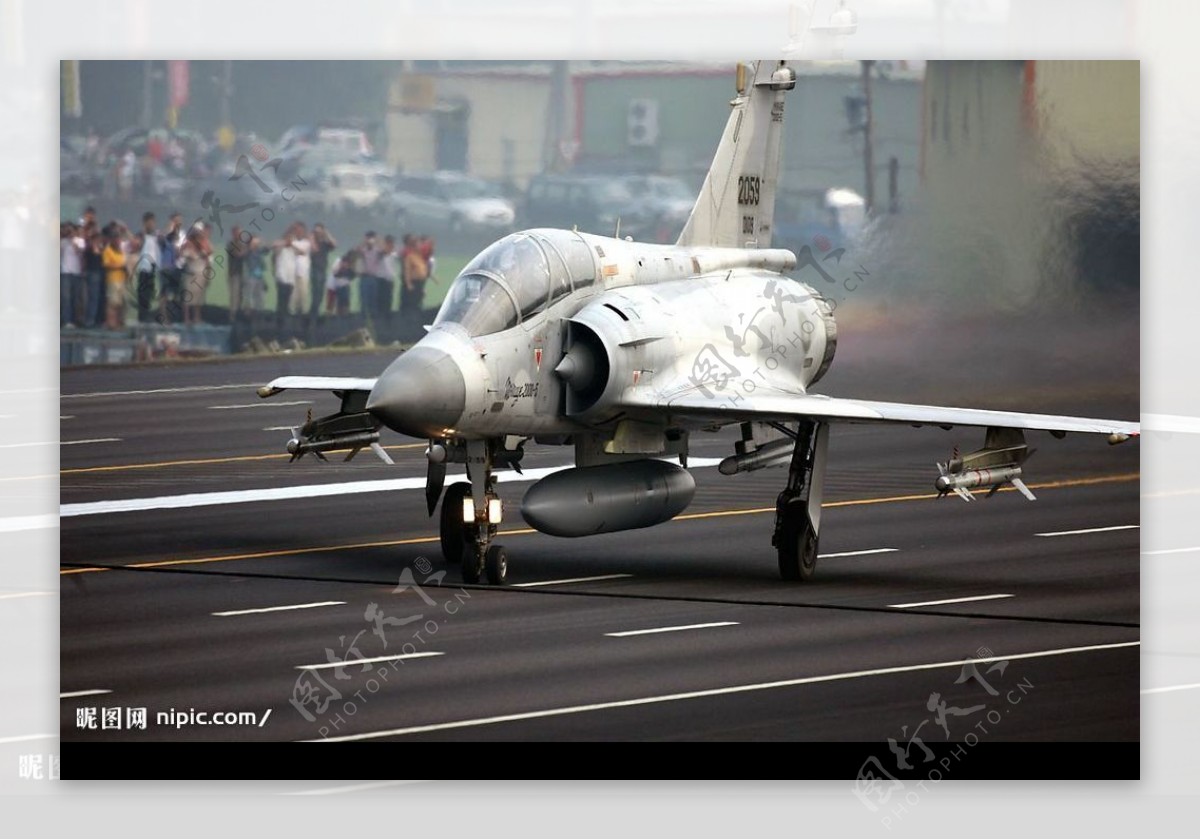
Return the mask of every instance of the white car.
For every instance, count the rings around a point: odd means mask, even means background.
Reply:
[[[427,175],[403,175],[396,178],[384,202],[394,210],[396,220],[401,229],[431,229],[455,234],[484,232],[497,235],[513,230],[516,213],[513,203],[502,196],[498,187],[485,181],[454,172],[437,172]]]
[[[328,213],[343,213],[349,210],[371,208],[378,202],[383,193],[384,186],[378,174],[372,167],[355,164],[338,164],[330,167],[322,173],[320,183],[323,205]]]

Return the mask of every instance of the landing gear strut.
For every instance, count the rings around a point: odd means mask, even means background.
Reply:
[[[502,585],[506,582],[508,559],[503,547],[492,543],[502,516],[501,500],[495,490],[495,480],[492,474],[492,451],[486,440],[471,440],[466,443],[469,483],[456,483],[446,490],[441,517],[441,541],[446,561],[461,560],[463,581],[469,584],[477,584],[485,574],[489,584]]]
[[[818,542],[825,461],[829,429],[828,424],[801,422],[795,436],[795,443],[786,486],[777,498],[776,520],[772,543],[777,548],[779,569],[782,579],[790,581],[807,581],[814,575],[818,554]]]

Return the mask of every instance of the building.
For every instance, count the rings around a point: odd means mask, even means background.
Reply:
[[[397,71],[390,88],[385,132],[387,161],[408,170],[459,169],[523,189],[531,177],[547,168],[618,172],[649,171],[680,175],[698,184],[707,169],[728,114],[728,102],[734,95],[734,69],[729,62],[452,62]],[[789,97],[783,170],[784,189],[802,191],[841,187],[864,191],[861,65],[857,62],[797,62],[798,85]],[[879,62],[873,80],[874,156],[877,183],[886,186],[890,158],[897,159],[898,194],[909,197],[916,192],[919,164],[922,63]]]

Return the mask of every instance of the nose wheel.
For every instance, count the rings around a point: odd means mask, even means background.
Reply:
[[[463,482],[459,482],[450,485],[445,491],[439,520],[439,534],[442,553],[448,563],[462,558],[469,534],[463,519],[463,500],[470,497],[470,484]]]
[[[462,576],[465,583],[476,584],[485,576],[489,584],[498,586],[506,584],[508,565],[507,553],[503,546],[496,544],[490,544],[485,547],[473,543],[465,545],[462,555]]]
[[[474,585],[485,577],[490,585],[504,585],[507,579],[508,559],[505,548],[492,543],[502,517],[502,507],[491,471],[491,453],[486,441],[467,441],[467,464],[470,483],[461,482],[450,485],[445,491],[439,523],[439,534],[443,555],[448,562],[460,559],[463,582]]]

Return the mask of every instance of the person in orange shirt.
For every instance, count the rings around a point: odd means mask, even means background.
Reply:
[[[102,265],[105,273],[106,303],[106,327],[111,330],[120,330],[124,325],[125,315],[127,272],[127,258],[122,248],[119,234],[113,232],[109,236],[101,255]]]
[[[401,293],[401,316],[408,320],[419,320],[424,296],[424,289],[429,272],[428,262],[423,253],[417,238],[411,235],[405,235],[402,266],[403,287]]]

